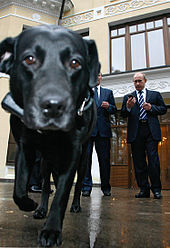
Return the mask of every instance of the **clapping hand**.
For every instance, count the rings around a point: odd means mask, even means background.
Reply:
[[[105,101],[103,101],[101,105],[103,108],[108,109],[109,107],[109,103]]]

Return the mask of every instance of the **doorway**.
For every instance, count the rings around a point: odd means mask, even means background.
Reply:
[[[126,140],[127,130],[127,121],[120,116],[120,111],[118,111],[116,117],[112,117],[112,128],[111,151],[111,175],[110,182],[112,187],[129,188],[137,188],[134,172],[133,164],[131,154],[131,149],[129,143],[128,145]],[[161,173],[162,189],[170,189],[170,152],[167,151],[170,150],[170,107],[167,112],[165,115],[159,117],[161,128],[162,136],[162,140],[159,144],[158,148],[161,167]]]

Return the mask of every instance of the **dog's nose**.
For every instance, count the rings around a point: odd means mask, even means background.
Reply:
[[[47,117],[60,117],[62,115],[66,108],[66,104],[65,101],[59,100],[61,101],[50,99],[52,100],[47,100],[41,103],[42,110],[44,115]]]

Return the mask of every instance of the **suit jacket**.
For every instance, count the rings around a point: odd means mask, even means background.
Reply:
[[[98,133],[101,137],[108,137],[110,138],[112,136],[110,120],[110,114],[114,114],[115,113],[117,109],[116,107],[114,98],[112,90],[100,87],[100,98],[98,102],[96,100],[94,94],[94,99],[96,104],[97,110],[97,120],[96,125],[91,135],[91,136],[95,137]],[[103,101],[105,101],[109,102],[109,108],[107,109],[101,107],[101,105]]]
[[[159,141],[161,140],[161,133],[160,124],[158,119],[158,115],[162,115],[166,113],[167,109],[167,108],[160,93],[155,91],[151,91],[146,89],[146,102],[150,103],[152,106],[151,110],[147,112],[148,123],[152,136],[154,140]],[[138,129],[139,119],[139,114],[140,110],[137,95],[135,90],[132,94],[137,100],[134,106],[129,113],[126,107],[126,103],[128,99],[128,95],[125,95],[123,101],[121,112],[122,116],[124,117],[128,117],[127,132],[127,141],[128,143],[132,143],[136,138]]]

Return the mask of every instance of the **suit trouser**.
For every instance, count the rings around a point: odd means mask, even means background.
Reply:
[[[137,136],[135,142],[131,143],[133,162],[134,163],[135,175],[137,182],[139,188],[144,191],[150,189],[150,185],[148,180],[148,176],[150,178],[151,188],[153,192],[157,191],[161,191],[160,170],[160,163],[158,153],[158,141],[153,140],[149,127],[147,123],[143,124],[139,124]],[[146,160],[146,155],[148,160],[147,162]]]
[[[110,191],[111,187],[109,182],[110,180],[110,138],[101,137],[98,135],[95,137],[91,137],[89,141],[88,150],[88,164],[85,178],[84,178],[82,191],[87,191],[85,190],[91,191],[92,187],[92,177],[91,173],[92,161],[93,145],[95,144],[95,147],[98,159],[100,171],[101,186],[101,190],[103,191],[108,190]]]
[[[42,179],[40,166],[41,162],[41,156],[40,152],[36,151],[36,157],[35,164],[33,166],[31,175],[29,183],[29,187],[30,186],[36,185],[40,187],[42,186]]]

